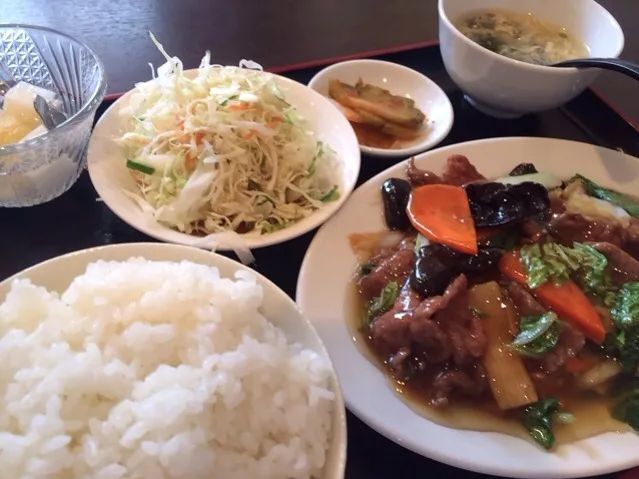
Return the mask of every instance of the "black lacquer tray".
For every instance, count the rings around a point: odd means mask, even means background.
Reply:
[[[374,57],[402,64],[425,74],[438,83],[449,96],[455,111],[455,126],[441,146],[481,138],[512,136],[539,136],[582,141],[620,150],[639,157],[639,133],[601,98],[589,90],[562,108],[513,120],[497,120],[480,113],[464,100],[463,95],[445,72],[437,45],[400,52],[381,55]],[[44,260],[80,249],[115,243],[155,241],[124,224],[100,201],[85,171],[75,186],[59,198],[44,205],[27,208],[0,208],[0,280]],[[425,477],[436,478],[478,478],[486,476],[453,468],[419,456],[384,438],[349,413],[348,420],[348,452],[347,479],[373,479]],[[297,275],[305,252],[313,236],[314,231],[289,242],[255,251],[255,269],[269,278],[294,298]],[[359,184],[400,160],[372,159],[363,156]],[[278,72],[306,84],[323,65]],[[101,105],[98,115],[111,105],[111,100]]]

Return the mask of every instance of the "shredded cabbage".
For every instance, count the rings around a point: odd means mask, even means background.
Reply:
[[[119,140],[125,150],[127,163],[139,187],[137,204],[156,221],[188,234],[211,235],[224,232],[267,234],[305,218],[325,203],[339,198],[339,189],[335,182],[334,152],[307,128],[304,120],[286,100],[273,75],[264,72],[256,62],[243,60],[237,68],[210,64],[210,52],[206,53],[194,78],[186,78],[181,60],[168,55],[152,34],[152,39],[167,61],[157,69],[152,81],[138,84],[122,114],[127,118],[127,129]]]

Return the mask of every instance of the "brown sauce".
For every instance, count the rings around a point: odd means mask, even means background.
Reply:
[[[440,425],[457,429],[492,432],[497,432],[530,440],[528,433],[520,423],[515,412],[504,412],[498,408],[489,390],[483,396],[469,400],[453,398],[448,406],[437,408],[429,405],[429,386],[435,374],[442,370],[441,365],[435,369],[424,371],[407,383],[399,381],[390,374],[384,358],[377,353],[370,337],[362,331],[361,324],[363,305],[354,281],[350,285],[345,308],[345,315],[350,334],[360,353],[384,373],[390,386],[405,403],[418,414]],[[573,383],[573,378],[565,374],[556,373],[548,380],[536,383],[535,386],[540,396],[552,395],[561,401],[562,409],[571,413],[575,420],[571,423],[555,423],[553,427],[557,445],[570,443],[607,432],[625,432],[633,430],[627,425],[612,418],[609,412],[612,399],[594,392],[580,391]]]

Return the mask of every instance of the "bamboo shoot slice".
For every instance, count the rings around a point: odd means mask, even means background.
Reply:
[[[520,355],[508,346],[512,339],[511,326],[516,319],[517,314],[510,300],[502,296],[499,285],[495,282],[490,282],[472,287],[469,292],[469,299],[470,307],[481,312],[484,329],[487,339],[487,348],[483,358],[483,363],[493,395],[500,409],[505,410],[523,406],[537,401],[538,397],[531,379]]]

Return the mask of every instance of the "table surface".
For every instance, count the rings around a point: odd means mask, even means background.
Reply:
[[[135,82],[149,77],[148,61],[158,63],[163,61],[146,34],[152,30],[171,53],[181,57],[186,66],[196,66],[204,50],[210,49],[216,62],[233,63],[242,58],[254,59],[267,67],[287,65],[430,41],[437,37],[436,0],[351,0],[338,4],[337,0],[308,1],[280,0],[209,0],[205,2],[193,0],[116,0],[97,2],[80,2],[76,0],[3,0],[0,12],[0,23],[27,23],[44,25],[63,30],[87,42],[97,51],[107,66],[110,93],[128,90]],[[69,193],[49,204],[25,211],[26,217],[17,210],[0,211],[4,233],[0,239],[0,254],[3,272],[14,272],[38,261],[61,253],[60,245],[69,250],[105,243],[144,240],[144,236],[131,230],[95,201],[95,193],[85,174],[80,181]],[[347,478],[379,477],[410,477],[416,474],[439,478],[479,478],[487,476],[465,472],[422,458],[378,435],[349,413],[349,445],[370,460],[349,461]],[[630,117],[639,120],[639,98],[636,94],[624,96],[634,86],[625,78],[603,74],[597,87]],[[629,37],[625,57],[639,62],[639,35],[630,29],[629,19],[639,17],[639,3],[632,0],[601,0],[619,18]],[[45,218],[52,227],[43,241],[38,221],[29,221]],[[513,124],[513,134],[528,132],[528,119]],[[539,134],[544,134],[544,124],[554,128],[555,116],[541,117]],[[262,265],[269,268],[270,258],[263,258]],[[449,141],[459,141],[454,130]],[[277,252],[286,255],[283,244]]]
[[[179,56],[187,67],[196,67],[205,50],[211,50],[214,62],[233,65],[243,58],[256,60],[268,68],[437,40],[437,0],[305,0],[99,0],[90,2],[79,0],[3,0],[0,10],[0,23],[25,23],[43,25],[64,31],[86,42],[95,50],[106,65],[110,93],[124,92],[136,83],[150,77],[148,62],[158,64],[163,60],[147,35],[152,31],[171,54]],[[639,96],[631,79],[604,71],[595,86],[634,123],[639,125]],[[624,58],[639,62],[639,32],[635,23],[639,15],[639,2],[632,0],[599,0],[619,21],[627,37]]]

